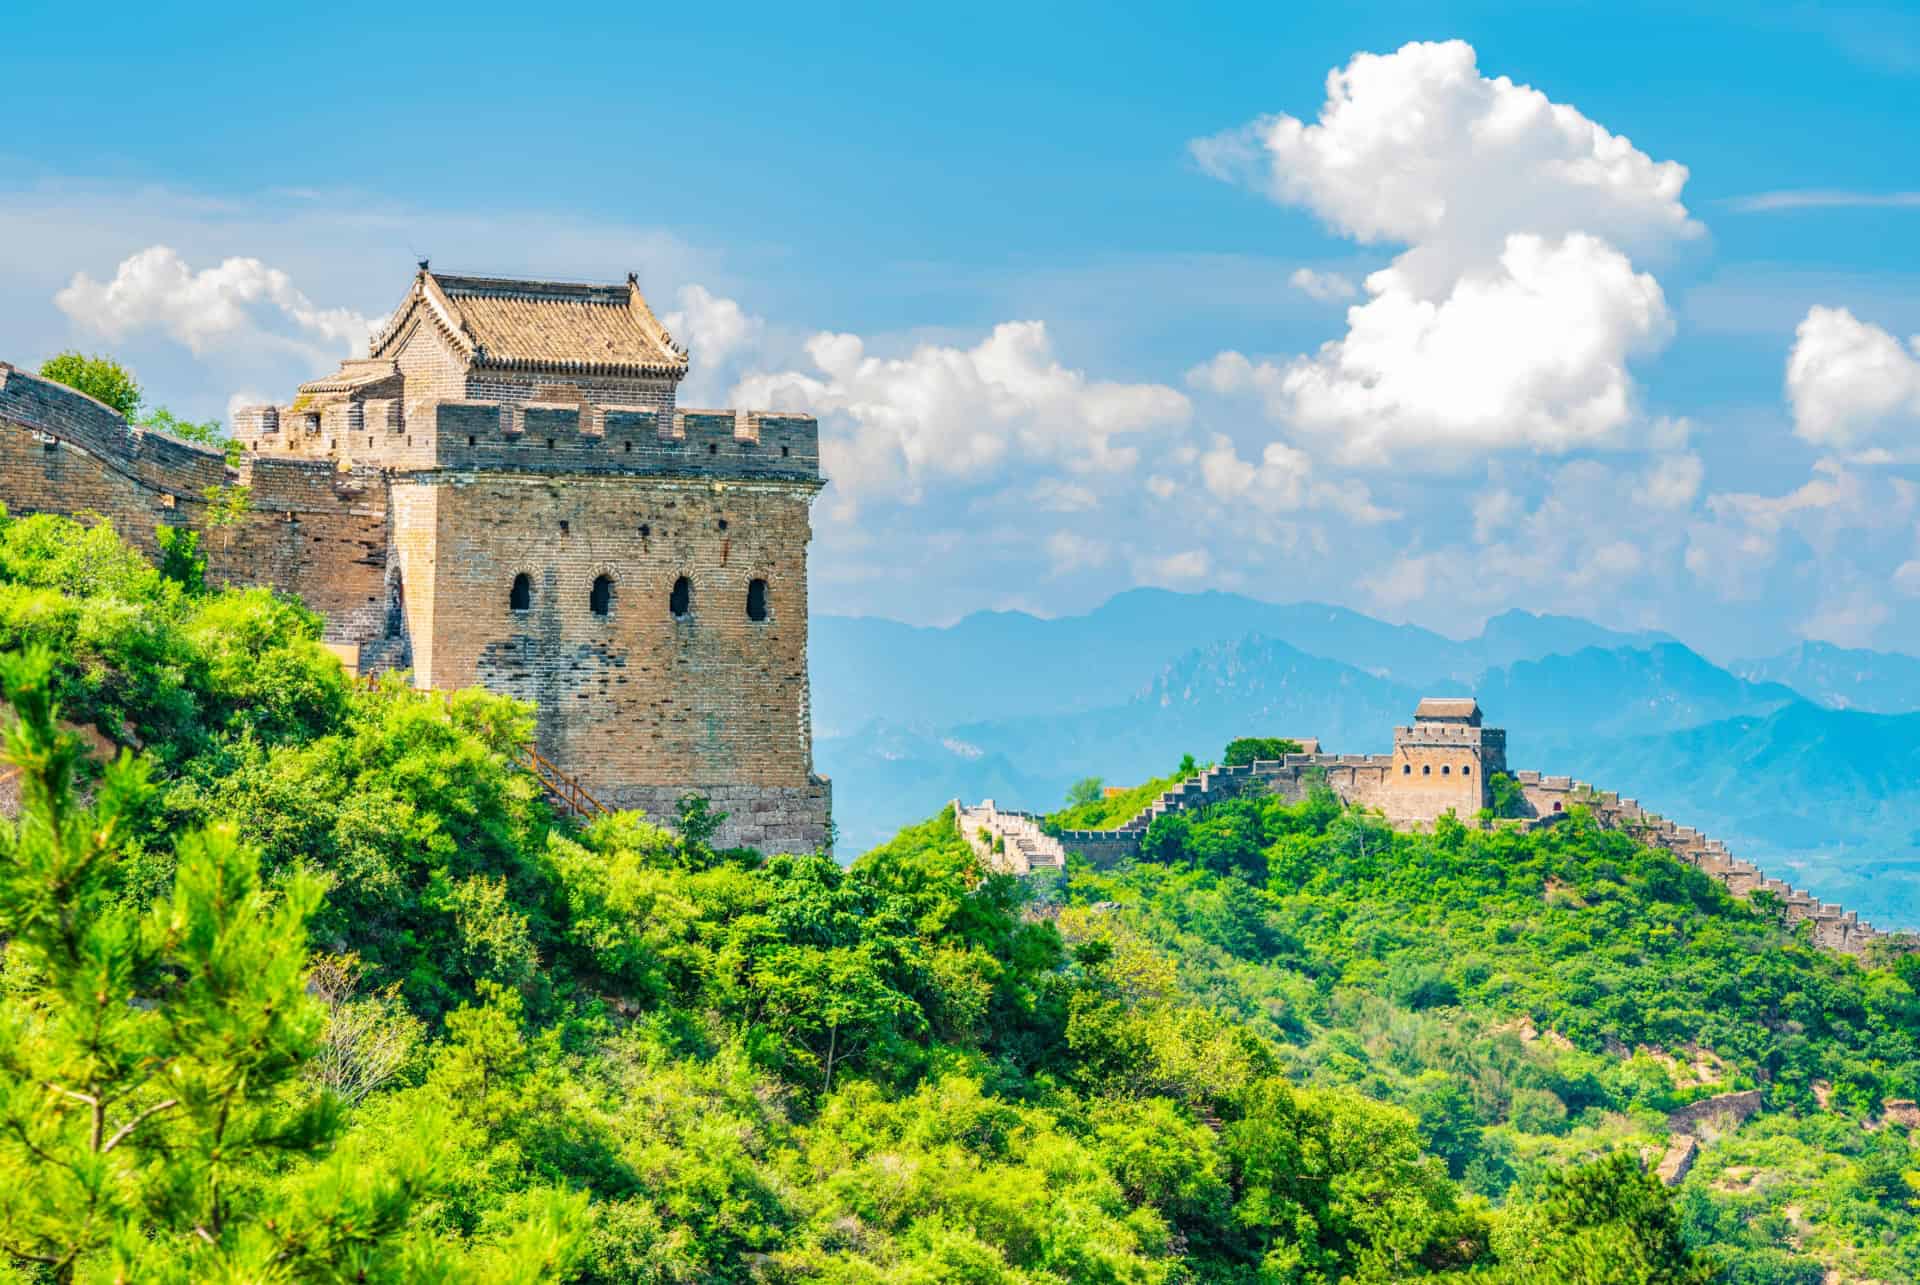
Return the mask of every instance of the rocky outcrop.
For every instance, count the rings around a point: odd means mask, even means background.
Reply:
[[[1908,1099],[1887,1099],[1883,1104],[1880,1122],[1882,1126],[1890,1125],[1912,1129],[1920,1129],[1920,1104]]]
[[[1704,1134],[1711,1136],[1734,1129],[1762,1109],[1762,1093],[1758,1088],[1705,1098],[1676,1109],[1667,1116],[1668,1127],[1675,1134]]]

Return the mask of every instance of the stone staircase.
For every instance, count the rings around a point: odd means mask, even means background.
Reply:
[[[999,872],[1026,875],[1037,869],[1062,869],[1065,863],[1065,850],[1059,841],[1043,832],[1035,813],[1002,810],[989,798],[970,808],[956,799],[952,805],[962,834],[988,867]]]
[[[1624,831],[1646,846],[1662,849],[1720,882],[1735,896],[1744,897],[1760,890],[1770,893],[1781,902],[1788,923],[1812,920],[1812,936],[1816,945],[1847,953],[1861,953],[1868,943],[1886,937],[1910,939],[1912,934],[1889,934],[1861,920],[1856,912],[1820,900],[1731,853],[1724,842],[1642,808],[1637,801],[1568,777],[1550,777],[1529,770],[1513,774],[1531,800],[1564,796],[1567,802],[1586,807],[1600,827]],[[1557,802],[1551,811],[1541,810],[1529,825],[1553,824],[1565,814]]]
[[[1162,815],[1205,805],[1238,795],[1250,781],[1264,774],[1260,768],[1276,769],[1280,764],[1251,763],[1231,766],[1216,766],[1205,769],[1159,795],[1117,829],[1127,833],[1143,833]],[[1089,831],[1072,831],[1071,834],[1100,833]]]

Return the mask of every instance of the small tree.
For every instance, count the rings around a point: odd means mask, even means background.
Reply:
[[[1488,776],[1489,810],[1495,818],[1517,818],[1525,815],[1526,804],[1522,789],[1516,778],[1505,772],[1494,772]]]
[[[155,536],[160,552],[158,568],[162,576],[179,584],[191,594],[203,591],[207,559],[199,548],[199,534],[189,528],[164,525],[156,526]]]
[[[1656,1176],[1646,1172],[1631,1153],[1617,1152],[1603,1159],[1552,1173],[1542,1202],[1518,1216],[1507,1232],[1517,1243],[1504,1253],[1510,1278],[1519,1285],[1609,1285],[1613,1282],[1660,1282],[1672,1285],[1703,1285],[1717,1275],[1716,1263],[1689,1247],[1671,1194]]]
[[[697,848],[708,846],[728,818],[728,813],[713,810],[707,797],[694,793],[689,793],[678,799],[676,807],[679,833],[690,846]]]
[[[19,824],[0,824],[0,929],[9,986],[0,1004],[0,1257],[64,1283],[82,1272],[114,1279],[335,1279],[412,1253],[402,1236],[420,1178],[338,1172],[287,1199],[269,1185],[279,1157],[311,1155],[327,1147],[341,1124],[336,1098],[303,1086],[299,1070],[315,1048],[325,1015],[306,987],[306,923],[321,899],[322,881],[308,873],[291,874],[276,893],[261,887],[256,857],[226,824],[179,839],[174,889],[143,915],[119,895],[115,867],[150,793],[147,763],[124,752],[105,768],[90,804],[77,801],[73,788],[82,753],[77,738],[58,729],[46,653],[0,659],[0,680],[19,715],[7,736],[7,756],[20,772],[22,810]]]
[[[1304,753],[1304,747],[1299,741],[1287,738],[1263,737],[1241,737],[1233,740],[1226,747],[1224,761],[1227,766],[1248,764],[1258,761],[1277,761],[1289,754]]]
[[[39,369],[42,377],[70,387],[103,403],[129,419],[135,415],[142,401],[141,389],[127,370],[108,357],[83,355],[77,351],[65,351],[47,360]]]
[[[140,421],[143,427],[154,429],[182,439],[207,445],[225,447],[230,442],[219,420],[196,422],[177,417],[164,407],[159,407]]]
[[[1073,783],[1068,789],[1065,800],[1065,806],[1070,809],[1098,802],[1103,797],[1104,785],[1102,778],[1089,776]]]

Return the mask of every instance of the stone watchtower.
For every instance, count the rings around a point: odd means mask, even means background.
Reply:
[[[1412,726],[1396,728],[1385,792],[1386,813],[1397,822],[1431,822],[1450,810],[1462,819],[1471,817],[1489,803],[1488,774],[1506,771],[1506,733],[1503,729],[1482,727],[1482,712],[1473,698],[1424,698],[1417,705]]]
[[[385,492],[386,548],[369,603],[329,618],[329,632],[365,674],[408,666],[418,687],[482,686],[537,703],[539,748],[605,803],[671,819],[680,796],[698,791],[731,816],[718,839],[774,851],[810,850],[829,841],[830,786],[812,773],[807,653],[809,507],[820,488],[817,424],[810,416],[679,409],[675,395],[689,361],[648,307],[635,282],[598,286],[434,274],[423,262],[404,300],[361,358],[301,387],[292,405],[243,409],[235,430],[254,460],[293,456],[325,461]]]

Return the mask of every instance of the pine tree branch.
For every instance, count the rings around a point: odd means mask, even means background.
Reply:
[[[110,1152],[140,1125],[155,1116],[178,1105],[178,1099],[167,1099],[141,1112],[130,1121],[123,1125],[105,1143],[99,1152],[103,1155]]]
[[[61,1258],[29,1252],[11,1245],[0,1246],[0,1251],[17,1260],[52,1266],[56,1266],[62,1262]]]
[[[100,1106],[99,1098],[95,1095],[88,1094],[65,1088],[52,1082],[44,1082],[44,1087],[51,1091],[74,1099],[92,1106]]]

